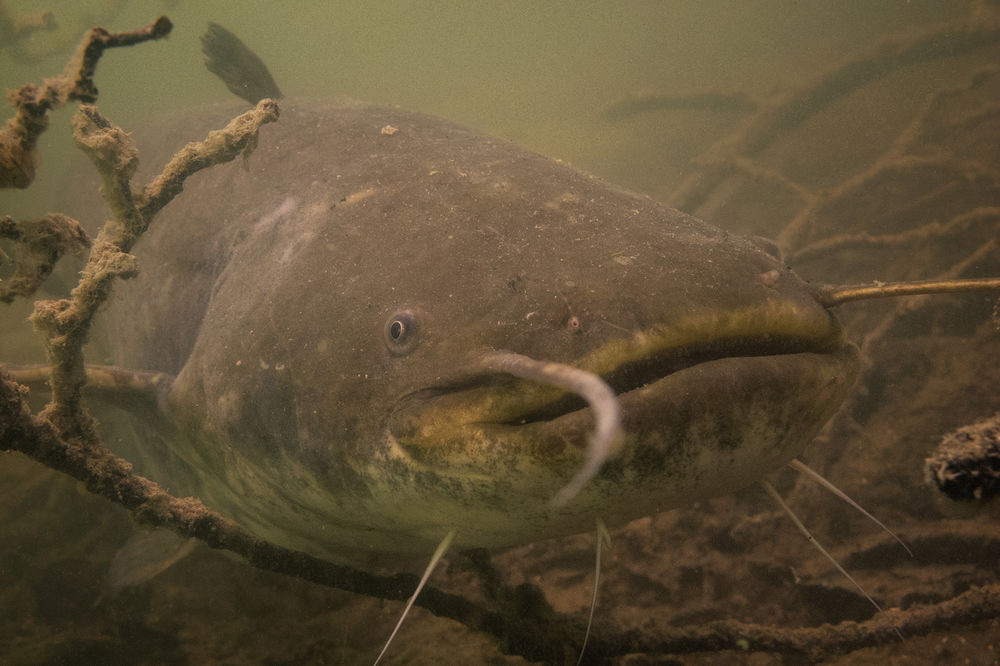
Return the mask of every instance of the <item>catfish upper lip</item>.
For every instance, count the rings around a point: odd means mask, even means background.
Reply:
[[[802,353],[829,353],[841,348],[840,344],[819,343],[809,340],[769,336],[763,339],[715,340],[708,344],[691,346],[668,350],[622,364],[601,377],[619,397],[631,391],[648,385],[675,373],[707,362],[740,357],[763,357]],[[506,421],[504,425],[522,425],[539,421],[550,420],[588,406],[580,396],[565,393],[560,398]]]
[[[779,356],[802,353],[830,354],[848,345],[845,331],[835,318],[806,292],[797,292],[786,298],[771,298],[737,307],[704,307],[664,317],[663,321],[626,336],[609,338],[575,359],[539,358],[564,363],[601,377],[619,397],[690,367],[727,358]],[[389,417],[389,426],[395,437],[415,442],[442,437],[446,431],[457,432],[456,425],[493,424],[519,425],[554,419],[587,406],[582,398],[557,386],[521,379],[473,365],[444,381],[402,396]],[[529,350],[506,350],[535,357]]]
[[[426,424],[443,421],[516,426],[552,420],[587,407],[587,403],[579,396],[554,387],[495,373],[473,371],[447,382],[418,390],[406,395],[398,402],[391,418],[392,430],[405,439],[404,433],[416,434]],[[806,353],[835,353],[844,347],[846,340],[839,326],[823,337],[812,337],[769,335],[705,340],[672,348],[660,347],[643,356],[632,354],[626,361],[598,374],[619,397],[681,371],[709,362],[741,357],[764,357]],[[590,371],[586,364],[576,366]]]

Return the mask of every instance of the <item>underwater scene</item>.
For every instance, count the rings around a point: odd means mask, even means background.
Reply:
[[[8,93],[0,159],[0,664],[1000,664],[1000,179],[1000,3],[993,0],[901,0],[819,4],[777,1],[349,2],[0,1],[0,80]],[[394,634],[405,606],[425,573],[428,581]]]

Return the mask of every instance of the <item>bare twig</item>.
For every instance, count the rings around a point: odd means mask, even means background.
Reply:
[[[39,137],[48,126],[48,112],[70,101],[95,102],[98,92],[93,80],[97,64],[105,49],[130,45],[164,37],[171,31],[172,25],[166,17],[161,17],[150,25],[135,31],[112,34],[101,28],[90,30],[60,76],[46,80],[42,86],[27,84],[16,90],[8,92],[8,101],[16,108],[16,113],[0,131],[0,188],[25,188],[33,181],[37,160],[35,148]]]

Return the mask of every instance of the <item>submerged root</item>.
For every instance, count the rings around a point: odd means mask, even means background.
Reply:
[[[150,25],[135,31],[113,34],[97,27],[88,32],[74,56],[67,65],[62,75],[46,80],[43,86],[28,84],[8,93],[8,99],[16,110],[16,115],[8,121],[0,131],[0,188],[25,188],[33,181],[37,162],[36,144],[42,132],[47,128],[49,112],[71,101],[93,103],[97,98],[97,89],[93,81],[97,64],[105,49],[132,45],[166,37],[173,27],[167,17],[161,17]]]

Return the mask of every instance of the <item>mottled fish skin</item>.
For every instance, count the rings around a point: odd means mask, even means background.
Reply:
[[[288,101],[277,124],[264,128],[252,157],[195,175],[136,247],[142,275],[118,286],[102,322],[110,363],[175,374],[164,423],[134,422],[125,428],[139,433],[108,438],[142,472],[180,494],[194,494],[266,539],[335,560],[371,566],[393,557],[426,554],[453,528],[457,548],[504,546],[591,529],[596,514],[612,524],[746,486],[798,454],[843,400],[857,372],[857,354],[838,324],[766,243],[739,237],[555,161],[441,119],[394,109]],[[550,500],[582,464],[592,415],[547,387],[482,372],[480,361],[496,349],[577,366],[605,377],[620,392],[625,440],[618,455],[566,506],[554,509]],[[177,117],[136,135],[145,168],[155,169],[172,151],[235,114],[232,106]],[[412,338],[394,340],[400,321]]]

